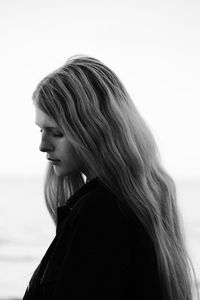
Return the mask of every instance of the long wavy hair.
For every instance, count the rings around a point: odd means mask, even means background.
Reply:
[[[187,254],[179,211],[177,207],[176,188],[173,180],[163,167],[154,138],[148,126],[139,113],[127,91],[115,73],[97,59],[80,55],[71,57],[64,65],[44,78],[38,85],[33,95],[34,104],[57,122],[67,136],[78,155],[94,176],[98,176],[99,180],[104,184],[119,198],[122,209],[130,214],[134,212],[138,217],[148,232],[154,244],[158,263],[163,293],[163,300],[192,300],[192,279],[195,278],[194,270]],[[57,207],[65,204],[67,200],[74,192],[85,184],[83,172],[67,176],[57,176],[54,172],[53,167],[49,165],[47,171],[44,190],[47,207],[56,224],[57,218]]]

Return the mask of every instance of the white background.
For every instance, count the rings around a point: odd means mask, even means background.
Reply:
[[[6,0],[0,0],[0,88],[1,101],[0,112],[0,158],[1,162],[0,175],[42,175],[46,164],[45,155],[39,153],[38,149],[40,137],[39,129],[34,123],[34,109],[31,98],[37,83],[47,74],[63,64],[71,56],[77,54],[84,54],[96,57],[101,60],[117,73],[131,95],[137,107],[151,128],[158,144],[165,167],[174,178],[190,180],[200,179],[200,104],[200,0],[194,0],[102,0],[62,0],[36,0],[32,1]]]
[[[40,80],[50,72],[64,64],[68,57],[77,54],[86,54],[101,60],[115,71],[126,87],[137,107],[153,132],[159,147],[164,166],[177,182],[178,200],[185,224],[187,245],[199,279],[200,275],[200,229],[199,215],[200,199],[200,41],[200,0],[194,0],[27,0],[0,0],[0,218],[0,284],[1,288],[0,297],[22,297],[32,273],[49,245],[55,230],[45,207],[43,196],[43,177],[46,167],[46,157],[38,150],[40,139],[39,127],[34,124],[34,107],[31,100],[33,91]]]

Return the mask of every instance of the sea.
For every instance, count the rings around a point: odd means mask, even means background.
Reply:
[[[43,189],[44,180],[40,177],[20,176],[12,177],[4,177],[0,178],[0,300],[11,299],[22,299],[29,281],[34,271],[55,235],[55,225],[50,217],[44,202]],[[182,224],[185,235],[186,245],[195,270],[198,281],[200,283],[200,181],[188,180],[182,181],[176,181],[178,205],[182,220]]]

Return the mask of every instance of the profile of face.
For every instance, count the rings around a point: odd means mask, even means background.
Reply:
[[[41,142],[39,148],[40,151],[47,153],[47,158],[53,166],[55,173],[59,176],[63,176],[70,175],[74,174],[78,172],[82,172],[81,168],[81,164],[74,149],[72,145],[69,141],[67,137],[55,121],[51,118],[43,111],[36,107],[35,110],[35,123],[40,127],[41,135]]]

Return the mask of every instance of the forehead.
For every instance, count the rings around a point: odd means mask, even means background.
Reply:
[[[58,127],[57,123],[44,112],[40,109],[37,107],[35,107],[35,123],[41,127],[41,128],[50,127]]]

